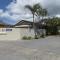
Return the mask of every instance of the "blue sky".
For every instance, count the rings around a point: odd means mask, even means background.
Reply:
[[[4,9],[5,10],[7,5],[11,2],[13,1],[11,0],[0,0],[0,9]]]
[[[13,1],[11,0],[0,0],[0,9],[4,11],[6,11],[6,7]],[[14,24],[15,22],[13,19],[4,17],[0,17],[0,21],[1,19],[3,23],[10,24]]]
[[[40,3],[42,6],[43,7],[47,9],[49,14],[49,15],[54,16],[60,17],[60,0],[48,0],[50,1],[46,0],[0,0],[0,20],[4,22],[5,23],[10,24],[14,24],[19,21],[22,20],[30,20],[31,22],[32,18],[32,15],[30,11],[26,9],[24,9],[24,6],[27,5],[31,5],[32,7],[33,4]],[[30,19],[27,19],[28,18]]]

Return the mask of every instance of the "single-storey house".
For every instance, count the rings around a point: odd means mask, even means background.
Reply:
[[[16,33],[18,32],[15,32],[15,28],[13,28],[13,25],[9,25],[2,23],[0,23],[0,40],[16,40],[16,38],[14,38],[18,35]]]
[[[30,21],[22,20],[16,23],[15,25],[6,25],[6,24],[0,24],[0,40],[19,40],[22,39],[23,36],[31,36],[31,37],[34,37],[34,29],[33,29],[33,22]],[[42,25],[41,24],[35,23],[36,26],[36,29],[38,29],[38,30],[36,30],[37,33],[39,33],[39,34],[42,33],[42,31],[44,31],[45,34],[45,30],[44,29],[43,30],[41,29],[42,28]],[[39,30],[38,28],[40,28]],[[40,26],[40,27],[39,27]]]

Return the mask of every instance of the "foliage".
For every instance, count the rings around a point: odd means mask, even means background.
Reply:
[[[25,40],[31,40],[33,38],[30,36],[23,36],[22,39]]]
[[[35,26],[36,28],[35,23],[35,16],[37,16],[37,11],[42,9],[41,5],[39,3],[37,4],[32,5],[34,6],[26,5],[25,8],[26,8],[31,11],[31,12],[33,16],[33,26],[35,37],[36,39],[37,37],[36,38]]]
[[[30,36],[28,36],[28,40],[31,40],[33,38]]]
[[[55,26],[60,25],[60,19],[58,18],[54,18],[50,19],[46,22],[47,26]]]
[[[34,39],[39,39],[38,35],[35,35]]]
[[[36,15],[36,13],[38,9],[42,9],[41,5],[39,3],[35,4],[33,6],[27,5],[24,7],[31,11],[32,14]]]
[[[39,37],[44,38],[45,38],[45,35],[43,34]]]
[[[58,31],[58,27],[60,24],[60,19],[55,17],[56,18],[49,19],[46,23],[46,27],[47,25],[46,30],[47,36],[48,34],[51,35],[55,35],[59,34]]]
[[[57,35],[58,33],[58,31],[57,26],[48,26],[46,29],[47,36],[48,35]]]
[[[47,10],[42,8],[43,9],[38,9],[37,14],[39,16],[43,16],[41,17],[47,16],[48,12],[47,14]]]
[[[27,36],[23,36],[22,39],[25,40],[27,39]]]

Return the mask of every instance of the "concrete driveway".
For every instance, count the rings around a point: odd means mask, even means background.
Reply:
[[[38,40],[25,40],[11,41],[7,41],[9,40],[4,41],[0,41],[0,60],[60,60],[60,37],[58,36],[49,36],[51,37],[42,38]]]

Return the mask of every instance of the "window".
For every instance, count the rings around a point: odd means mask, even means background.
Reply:
[[[13,30],[9,28],[4,28],[3,27],[2,32],[11,32]]]
[[[6,29],[6,33],[8,31],[12,31],[12,29]]]

